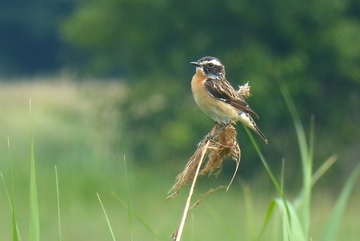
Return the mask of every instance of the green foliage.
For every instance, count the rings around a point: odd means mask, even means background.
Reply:
[[[58,27],[61,22],[70,11],[73,5],[72,1],[56,0],[49,1],[43,0],[29,0],[25,1],[17,0],[12,1],[0,1],[0,34],[1,38],[0,47],[0,76],[6,75],[18,77],[23,75],[43,73],[49,73],[58,69],[65,44],[61,40],[58,33]]]
[[[130,130],[128,135],[132,139],[130,148],[135,160],[156,160],[176,157],[183,158],[193,150],[188,143],[196,143],[207,130],[204,126],[213,122],[197,110],[195,104],[191,99],[189,86],[193,70],[188,63],[205,55],[215,55],[225,64],[229,81],[235,86],[250,81],[253,96],[248,102],[261,118],[258,123],[274,147],[273,158],[280,158],[284,150],[284,142],[289,153],[295,153],[296,148],[289,137],[283,135],[284,131],[290,128],[288,115],[275,83],[279,77],[286,83],[298,106],[300,117],[304,118],[313,114],[316,118],[316,122],[321,128],[315,129],[319,142],[320,155],[324,157],[328,151],[334,149],[333,142],[340,143],[335,148],[350,156],[349,144],[354,142],[360,133],[357,110],[360,109],[360,94],[358,90],[360,79],[358,64],[360,60],[359,42],[360,35],[359,2],[354,0],[312,1],[270,1],[266,0],[246,1],[228,0],[220,2],[211,0],[190,1],[106,0],[102,1],[79,1],[76,9],[63,23],[61,30],[65,40],[77,47],[81,53],[87,53],[84,72],[93,74],[120,73],[127,78],[129,88],[127,103],[121,106],[121,111],[129,118],[123,130]],[[250,148],[246,143],[242,143],[242,149]],[[174,150],[181,153],[172,154],[166,150]],[[254,160],[254,154],[248,158]],[[138,157],[139,149],[142,155]]]
[[[273,215],[275,206],[280,209],[282,220],[282,240],[287,241],[293,240],[298,241],[302,241],[311,238],[309,230],[310,230],[311,198],[313,190],[313,185],[320,175],[324,173],[324,169],[332,162],[331,158],[324,163],[314,175],[312,171],[314,150],[314,133],[313,124],[310,133],[310,140],[308,145],[307,143],[304,130],[292,99],[287,89],[284,84],[280,82],[280,88],[286,103],[293,119],[297,135],[302,163],[302,172],[303,180],[300,194],[294,202],[287,200],[283,191],[279,189],[279,185],[271,172],[265,159],[249,131],[248,132],[257,151],[281,198],[277,198],[270,203],[265,219],[264,224],[259,236],[258,240],[262,239],[265,228],[268,226],[270,218]],[[336,240],[336,235],[351,192],[356,181],[360,174],[360,163],[356,168],[346,182],[338,199],[332,216],[323,235],[323,240]]]
[[[107,0],[80,2],[78,8],[64,23],[62,30],[67,40],[91,52],[89,65],[94,71],[107,71],[115,67],[122,69],[134,76],[142,76],[159,72],[179,75],[184,77],[188,68],[183,64],[208,54],[215,55],[225,62],[234,75],[240,75],[247,80],[264,80],[280,70],[287,80],[291,78],[296,93],[310,94],[325,81],[335,82],[341,79],[358,82],[360,77],[355,64],[360,58],[358,47],[360,27],[358,15],[354,14],[354,9],[360,8],[356,1],[328,1],[318,0],[307,2],[298,0],[289,2],[259,0],[250,2],[230,0],[224,1],[220,4],[216,1],[156,1],[140,0],[136,1],[126,0]],[[311,90],[304,80],[320,83],[311,83],[315,89]]]
[[[274,144],[273,158],[280,158],[285,149],[294,154],[297,149],[289,137],[283,134],[291,125],[276,84],[279,75],[287,85],[298,106],[299,116],[303,119],[313,114],[319,127],[315,129],[319,142],[320,156],[325,158],[328,151],[335,148],[338,153],[343,154],[346,161],[351,161],[352,152],[360,132],[359,120],[360,98],[360,71],[358,67],[360,60],[360,34],[359,0],[323,0],[303,1],[259,0],[249,1],[227,0],[221,2],[210,0],[193,1],[189,0],[177,1],[154,0],[50,1],[38,1],[30,0],[25,2],[13,1],[0,2],[0,75],[58,71],[64,69],[83,74],[126,77],[128,85],[128,100],[119,107],[127,120],[119,125],[119,132],[129,130],[126,136],[130,136],[131,143],[125,143],[136,161],[147,159],[153,161],[174,158],[184,160],[198,140],[208,129],[212,121],[198,110],[191,98],[189,84],[193,69],[188,63],[206,55],[215,55],[225,64],[229,81],[235,86],[250,81],[254,98],[249,99],[249,105],[262,117],[257,123]],[[251,147],[246,142],[242,142],[243,149]],[[166,151],[175,148],[176,154]],[[255,155],[250,153],[249,159],[254,159]]]

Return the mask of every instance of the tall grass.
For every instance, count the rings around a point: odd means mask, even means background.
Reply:
[[[99,194],[97,192],[97,196],[103,211],[105,218],[109,228],[110,234],[111,232],[112,240],[115,241],[116,241],[116,239],[114,234],[113,229],[108,216],[104,206],[101,199]]]
[[[55,166],[55,176],[56,192],[57,206],[57,210],[58,226],[58,240],[61,241],[62,239],[61,223],[60,206],[60,201],[59,186],[58,175],[57,166]]]
[[[338,159],[334,155],[329,157],[317,171],[313,174],[314,136],[314,120],[312,117],[310,128],[309,141],[307,141],[305,132],[301,122],[294,103],[287,89],[283,83],[280,82],[280,89],[293,120],[299,145],[302,168],[302,185],[298,197],[292,202],[286,199],[283,189],[274,176],[266,160],[251,133],[246,127],[247,132],[277,191],[280,197],[271,201],[264,221],[263,227],[257,239],[258,240],[264,240],[263,235],[265,230],[269,225],[270,220],[275,212],[275,207],[277,207],[281,214],[282,238],[283,241],[302,241],[311,240],[311,236],[309,233],[310,225],[311,203],[311,198],[314,184],[330,167]],[[356,181],[360,173],[360,164],[358,164],[346,182],[336,202],[335,208],[322,236],[322,241],[336,240],[336,236],[349,198]],[[281,181],[283,183],[283,174]]]
[[[281,238],[275,240],[310,240],[311,236],[310,229],[311,225],[310,220],[311,216],[314,212],[311,206],[311,199],[314,193],[313,187],[337,159],[333,154],[317,170],[313,171],[314,138],[314,120],[311,121],[308,138],[297,113],[294,103],[285,87],[281,85],[281,90],[294,122],[300,150],[303,182],[297,198],[292,201],[288,200],[284,188],[284,183],[288,182],[282,173],[280,181],[276,179],[265,157],[249,131],[250,137],[271,179],[279,197],[269,201],[262,225],[255,223],[256,215],[252,209],[258,207],[256,201],[252,196],[250,187],[243,185],[245,206],[240,207],[247,210],[247,223],[241,226],[241,231],[248,232],[249,240],[273,240],[271,236],[264,235],[271,228],[277,228],[275,216],[280,214]],[[121,233],[116,239],[123,240],[121,235],[126,236],[133,240],[169,240],[173,226],[178,220],[174,212],[174,201],[165,203],[164,198],[172,178],[167,178],[158,170],[152,170],[147,176],[142,173],[136,173],[137,178],[129,183],[127,170],[125,162],[125,173],[116,173],[114,178],[108,178],[109,173],[98,174],[106,176],[105,181],[99,184],[94,182],[89,184],[103,187],[111,180],[118,180],[119,175],[124,177],[124,188],[119,190],[119,194],[111,188],[110,192],[115,196],[115,207],[107,207],[107,213],[101,201],[103,213],[114,241],[117,233]],[[76,238],[77,234],[89,232],[91,236],[98,232],[103,237],[108,237],[108,229],[92,229],[91,227],[107,226],[102,222],[102,214],[96,212],[98,205],[94,191],[90,198],[95,199],[96,206],[87,205],[88,200],[71,200],[80,198],[74,194],[83,187],[74,188],[79,180],[83,182],[83,176],[75,177],[78,179],[65,180],[69,177],[64,172],[60,172],[60,186],[56,169],[55,173],[57,210],[52,217],[58,225],[58,240]],[[25,199],[29,205],[29,240],[40,240],[40,236],[44,239],[52,240],[56,239],[56,234],[43,235],[44,229],[40,232],[40,222],[43,218],[44,212],[39,213],[39,202],[45,205],[40,194],[38,199],[38,186],[40,191],[44,183],[40,182],[43,169],[35,169],[34,143],[32,123],[30,116],[30,156],[30,164],[29,179],[26,186],[26,190],[20,190],[23,194],[30,190],[30,195]],[[337,240],[337,235],[345,211],[352,190],[360,173],[360,165],[358,165],[350,175],[337,199],[334,209],[321,236],[321,241],[328,241]],[[1,229],[0,235],[6,232],[11,233],[14,241],[21,241],[19,226],[23,228],[21,220],[28,218],[19,205],[16,209],[16,196],[14,192],[18,169],[13,170],[11,161],[10,140],[8,145],[10,164],[10,184],[8,189],[2,174],[1,176],[10,208],[11,214],[8,222],[12,224],[12,229]],[[225,217],[216,207],[209,211],[214,219],[220,219],[219,223],[230,222],[219,226],[218,230],[212,229],[213,234],[207,234],[210,240],[216,240],[224,233],[231,233],[231,237],[240,241],[242,236],[238,236],[238,229],[234,233],[233,227],[239,228],[238,224],[242,217],[236,216],[235,212]],[[200,240],[205,235],[201,229],[197,229],[198,224],[209,227],[209,223],[214,221],[198,217],[206,210],[200,206],[200,211],[193,213],[192,231],[191,236],[193,240]],[[74,233],[69,234],[69,230],[76,225],[60,219],[60,192],[62,199],[62,219],[73,221],[71,214],[74,210],[68,200],[76,201],[79,205],[74,208],[79,212],[74,215],[83,216]],[[234,192],[230,192],[225,195],[226,205],[236,205],[239,199],[234,200]],[[216,194],[203,205],[218,201]],[[86,182],[90,168],[77,171],[84,173]],[[127,212],[119,214],[119,202]],[[144,229],[146,233],[139,239],[140,234]],[[91,216],[91,220],[87,223],[83,222]],[[129,173],[139,171],[134,168]],[[97,235],[91,240],[99,240]],[[130,200],[130,193],[133,189],[134,191]],[[164,184],[164,180],[169,180],[168,184]],[[61,167],[64,168],[64,163],[60,163]],[[72,181],[71,186],[65,186]],[[64,225],[59,225],[62,220]],[[197,221],[202,219],[204,223]],[[123,228],[127,225],[129,229]],[[104,200],[105,195],[101,195]],[[138,212],[140,206],[142,210]]]
[[[40,239],[40,230],[39,209],[38,202],[37,189],[36,178],[35,165],[34,148],[33,133],[31,115],[31,98],[29,102],[30,118],[30,190],[29,205],[30,205],[29,209],[30,213],[29,226],[29,240],[32,241],[39,241]]]
[[[21,241],[21,238],[17,222],[16,215],[15,205],[14,188],[14,180],[12,164],[11,151],[10,144],[10,140],[9,137],[7,141],[8,145],[9,165],[10,174],[11,190],[11,194],[9,194],[2,172],[1,174],[1,178],[4,185],[5,192],[8,200],[11,212],[12,224],[12,231],[13,241]]]

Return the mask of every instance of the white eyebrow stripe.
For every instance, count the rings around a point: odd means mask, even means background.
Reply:
[[[211,63],[215,65],[216,66],[221,66],[222,65],[218,60],[214,59],[213,59],[209,61],[204,61],[204,63],[205,65]]]
[[[214,65],[221,66],[221,64],[218,60],[214,59],[213,58],[210,62],[209,60],[209,63],[213,63]]]

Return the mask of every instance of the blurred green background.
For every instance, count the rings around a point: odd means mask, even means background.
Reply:
[[[262,0],[248,1],[228,0],[224,1],[106,0],[99,1],[43,0],[13,1],[0,1],[0,101],[1,110],[0,129],[1,171],[9,189],[10,181],[7,136],[10,140],[15,179],[15,194],[20,229],[26,237],[28,225],[29,115],[29,98],[32,98],[32,117],[38,180],[42,238],[46,240],[55,239],[57,230],[55,179],[54,166],[58,166],[62,214],[63,240],[100,240],[111,239],[95,192],[102,196],[120,240],[128,240],[129,221],[125,209],[110,192],[125,200],[127,196],[124,166],[124,155],[127,160],[132,201],[134,208],[150,225],[161,241],[167,239],[179,222],[185,198],[183,194],[171,201],[164,201],[176,175],[182,170],[200,140],[213,126],[213,121],[199,110],[192,98],[189,84],[195,68],[188,63],[207,55],[217,56],[226,67],[228,80],[235,86],[250,81],[252,97],[247,101],[260,116],[257,123],[269,140],[269,146],[258,141],[275,174],[280,172],[282,159],[286,160],[285,185],[290,195],[296,195],[301,181],[299,152],[292,120],[279,90],[278,81],[284,82],[290,91],[305,127],[308,131],[312,115],[315,120],[315,169],[332,154],[338,154],[339,160],[318,184],[314,197],[313,238],[319,233],[339,191],[349,173],[359,161],[360,145],[360,2],[355,0],[323,0],[301,1]],[[269,201],[276,193],[243,127],[238,125],[238,138],[242,151],[242,161],[237,179],[229,193],[217,192],[197,209],[190,222],[193,229],[188,235],[209,234],[208,240],[219,240],[220,235],[229,235],[228,240],[246,240],[246,218],[240,180],[251,187],[259,221],[255,229],[260,227]],[[359,213],[355,204],[360,198],[360,189],[356,188],[351,200],[341,230],[342,240],[354,240],[360,233],[355,227]],[[4,188],[0,188],[1,240],[9,240],[11,236],[11,218]],[[199,185],[199,193],[229,181],[235,164],[227,161],[218,180],[204,178]],[[134,220],[135,240],[158,240],[142,225]],[[216,235],[212,231],[220,224],[221,228]],[[231,216],[229,223],[223,221]]]

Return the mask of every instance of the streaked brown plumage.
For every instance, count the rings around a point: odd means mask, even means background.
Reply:
[[[192,62],[190,63],[196,66],[196,73],[192,79],[191,85],[194,98],[200,109],[218,123],[228,124],[232,121],[240,121],[258,134],[266,143],[268,142],[264,134],[260,131],[250,114],[251,114],[258,118],[258,115],[252,110],[244,99],[242,95],[235,91],[229,82],[225,79],[225,68],[217,58],[208,56],[200,59],[196,62]]]

